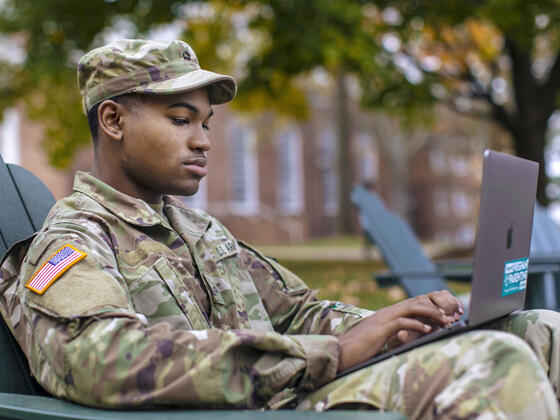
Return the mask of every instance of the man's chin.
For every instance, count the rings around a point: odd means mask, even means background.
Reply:
[[[193,181],[190,185],[186,186],[181,186],[177,188],[171,189],[173,190],[169,192],[166,194],[181,196],[187,196],[185,197],[191,196],[197,193],[199,189],[199,182],[194,183]]]

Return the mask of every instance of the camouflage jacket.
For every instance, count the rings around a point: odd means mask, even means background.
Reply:
[[[78,172],[74,184],[74,194],[56,203],[40,232],[26,242],[15,245],[4,259],[0,272],[0,310],[28,358],[32,372],[42,386],[56,396],[94,406],[117,407],[172,405],[199,407],[263,407],[275,396],[302,393],[321,386],[335,378],[338,360],[338,335],[370,312],[335,302],[322,301],[294,274],[235,238],[215,219],[200,210],[189,209],[173,197],[164,197],[164,218],[143,201],[120,193],[89,174]],[[87,254],[54,281],[42,295],[24,287],[30,278],[65,244]]]

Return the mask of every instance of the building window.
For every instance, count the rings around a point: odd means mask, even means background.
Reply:
[[[321,175],[323,187],[323,210],[325,215],[330,216],[335,216],[339,213],[338,186],[337,155],[337,149],[336,136],[333,130],[322,130],[319,140],[319,144],[317,160],[317,165]]]
[[[452,204],[454,212],[459,216],[465,217],[471,214],[472,208],[471,203],[468,196],[465,192],[461,191],[454,191],[452,197]]]
[[[179,197],[181,200],[187,207],[205,210],[207,209],[207,177],[204,177],[200,182],[198,192],[191,196],[183,196]]]
[[[235,124],[231,130],[230,147],[231,164],[232,172],[232,211],[237,214],[254,214],[258,212],[258,170],[257,161],[256,138],[255,131],[248,126],[241,124]]]
[[[448,194],[446,190],[442,189],[436,189],[433,194],[433,206],[436,216],[440,217],[444,217],[448,215],[449,211],[449,207]]]
[[[371,135],[367,133],[361,133],[357,136],[358,158],[358,175],[360,182],[372,185],[378,181],[379,175],[379,161],[377,147],[375,142]]]
[[[450,166],[452,171],[456,176],[460,177],[464,177],[470,174],[472,170],[469,164],[468,160],[465,156],[457,155],[450,158]]]
[[[475,239],[475,228],[471,225],[464,225],[458,229],[457,234],[456,232],[455,242],[463,246],[469,246],[473,244]]]
[[[279,209],[284,213],[290,215],[295,215],[300,214],[303,210],[303,178],[302,141],[300,131],[295,127],[290,127],[280,131],[276,138],[278,154],[278,181],[277,198],[279,205]]]
[[[0,125],[0,153],[6,163],[21,164],[20,125],[20,116],[18,110],[15,108],[7,108],[4,112],[3,117],[3,121]]]
[[[429,164],[432,171],[436,174],[442,175],[446,173],[447,169],[447,160],[445,154],[442,150],[438,149],[432,149],[429,154]]]

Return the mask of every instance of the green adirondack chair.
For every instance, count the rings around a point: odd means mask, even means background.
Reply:
[[[360,222],[365,235],[372,244],[376,245],[390,271],[389,273],[377,273],[373,276],[381,287],[396,285],[402,286],[408,296],[415,296],[437,290],[449,289],[440,271],[434,262],[426,256],[417,237],[408,224],[397,215],[387,209],[378,195],[361,186],[357,186],[352,190],[351,199],[358,210]],[[470,271],[465,274],[470,276]]]
[[[360,222],[365,235],[371,243],[377,246],[386,264],[390,268],[390,273],[374,273],[374,278],[381,287],[396,285],[402,286],[408,296],[415,296],[436,290],[449,289],[445,279],[469,281],[472,273],[472,261],[463,261],[446,267],[438,266],[426,255],[416,235],[405,221],[397,215],[387,209],[377,194],[359,185],[352,190],[351,198],[359,213]],[[556,285],[560,277],[560,229],[547,214],[545,209],[537,205],[535,208],[530,257],[529,276],[525,308],[542,308],[559,310],[560,290]]]
[[[533,228],[532,232],[530,258],[530,274],[526,298],[526,307],[531,308],[542,308],[556,310],[560,310],[560,228],[556,222],[549,216],[547,209],[537,204],[534,211]]]
[[[242,410],[206,410],[184,409],[150,410],[107,410],[88,407],[51,397],[35,380],[31,375],[27,360],[2,318],[0,317],[0,392],[0,418],[39,419],[187,419],[201,420],[218,418],[226,420],[277,420],[281,419],[302,420],[351,418],[355,420],[369,419],[390,420],[406,419],[399,413],[381,412],[351,411],[347,410],[324,412],[284,410],[272,411]],[[47,214],[55,202],[54,197],[44,184],[30,172],[19,166],[5,163],[0,155],[0,262],[11,245],[30,236],[40,228]]]

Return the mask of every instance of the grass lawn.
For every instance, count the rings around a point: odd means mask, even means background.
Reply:
[[[369,309],[377,309],[397,302],[406,298],[404,291],[399,287],[379,288],[371,276],[372,272],[385,270],[384,265],[370,261],[301,260],[280,260],[279,262],[302,278],[310,288],[318,290],[319,298],[324,299],[340,301]],[[461,282],[448,282],[454,293],[461,294],[469,291],[469,285]]]

